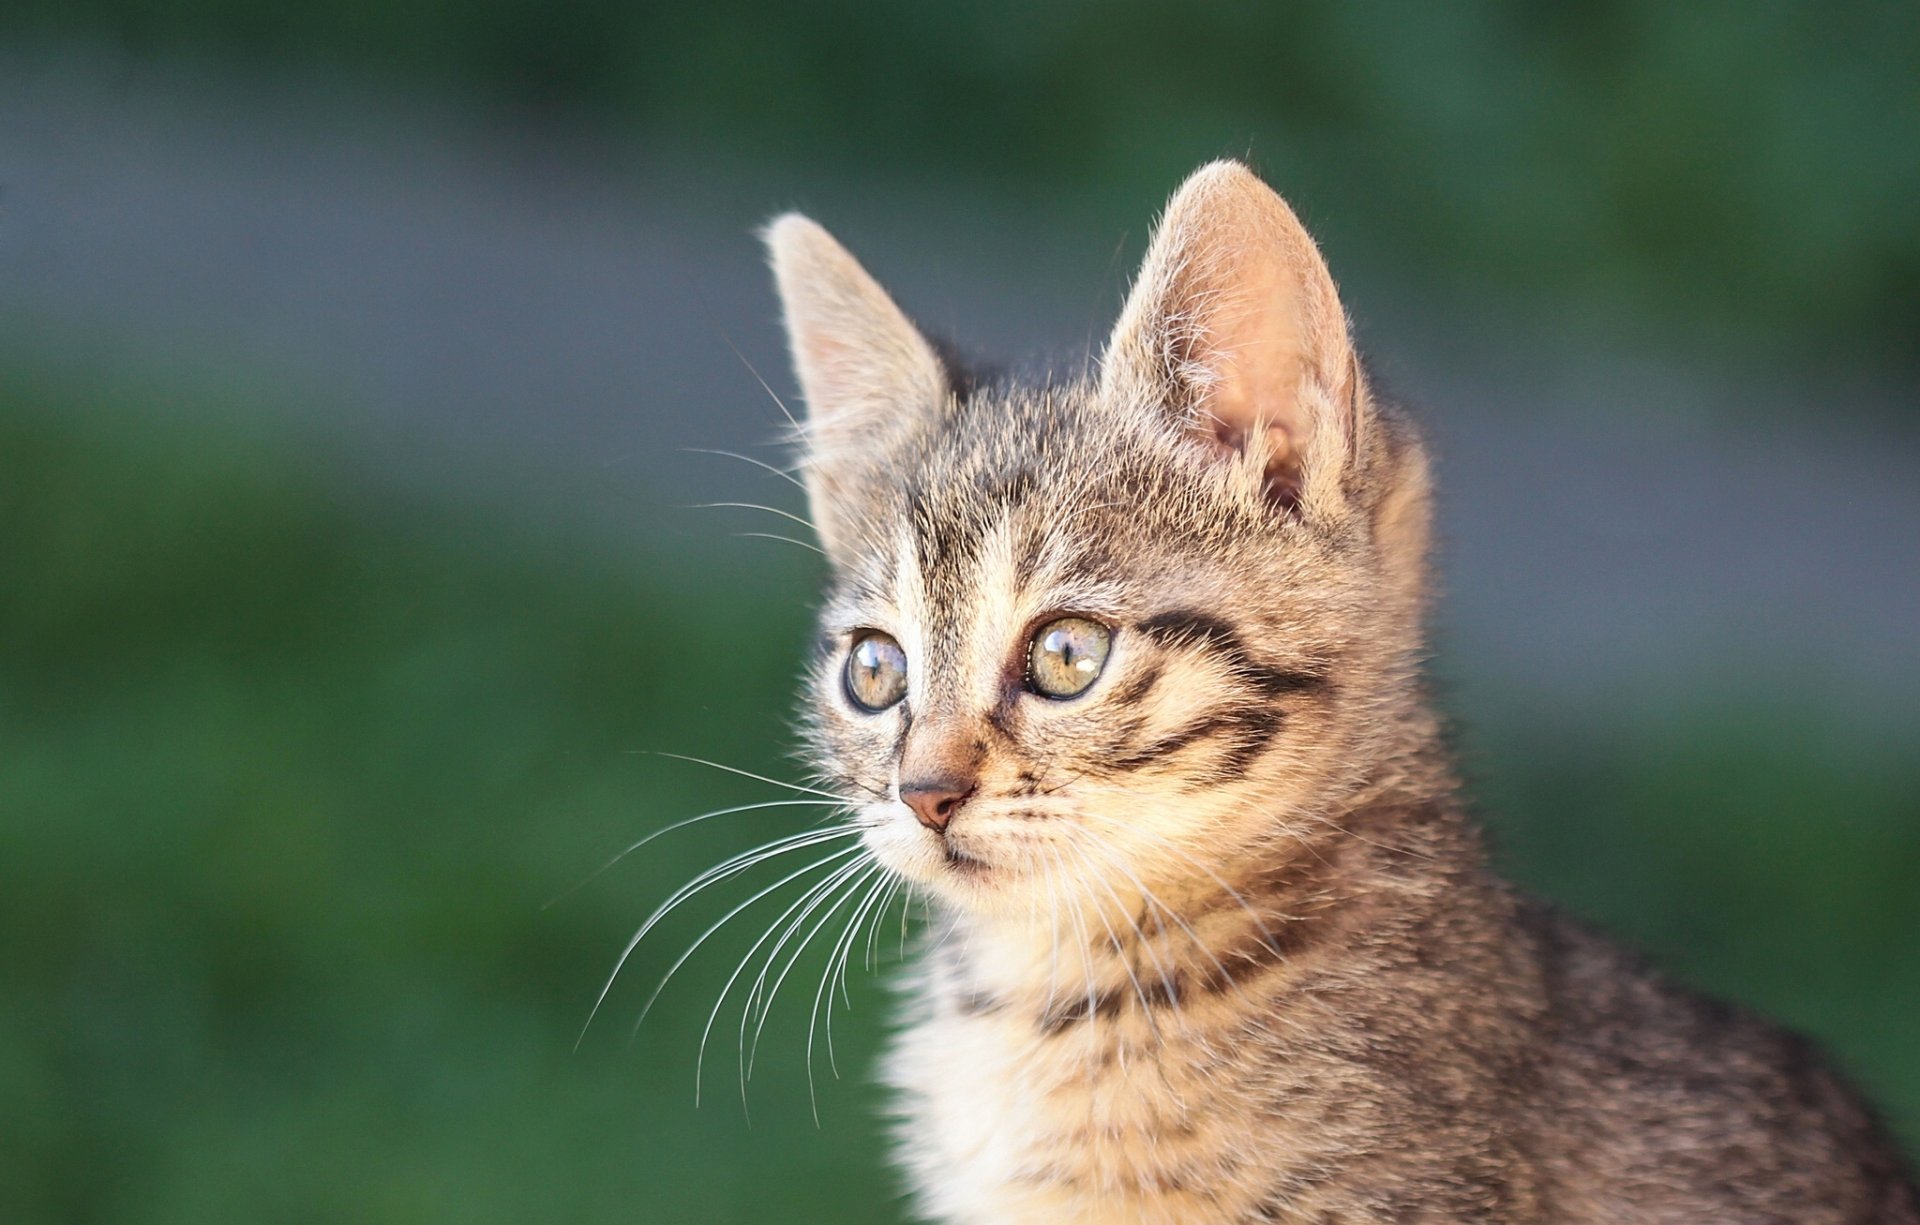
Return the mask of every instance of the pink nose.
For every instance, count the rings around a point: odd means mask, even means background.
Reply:
[[[955,813],[976,788],[972,780],[931,779],[912,783],[902,783],[900,790],[901,798],[914,812],[922,825],[937,833],[943,833]]]

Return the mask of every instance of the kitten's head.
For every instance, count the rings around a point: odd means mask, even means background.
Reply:
[[[1223,878],[1256,849],[1314,828],[1337,800],[1390,766],[1401,721],[1413,708],[1429,510],[1425,458],[1407,425],[1372,398],[1327,267],[1291,209],[1244,166],[1224,161],[1198,170],[1171,200],[1095,378],[1064,385],[961,392],[933,348],[851,256],[820,227],[798,214],[778,218],[766,232],[807,412],[803,460],[814,520],[833,569],[811,681],[810,739],[822,779],[856,809],[868,846],[887,867],[968,909],[1020,914],[1058,902],[1063,880],[1120,897]]]

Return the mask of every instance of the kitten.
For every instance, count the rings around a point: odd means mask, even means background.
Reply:
[[[1094,379],[1060,386],[968,389],[852,256],[808,218],[781,216],[766,234],[805,402],[804,473],[831,576],[812,679],[809,742],[826,789],[844,798],[873,857],[935,902],[938,926],[917,967],[910,1020],[887,1065],[899,1098],[899,1154],[927,1217],[948,1222],[1669,1222],[1920,1223],[1913,1186],[1871,1113],[1801,1040],[1735,1008],[1695,996],[1490,873],[1420,679],[1431,510],[1428,465],[1414,428],[1368,384],[1327,266],[1290,208],[1241,164],[1199,170],[1173,197]]]

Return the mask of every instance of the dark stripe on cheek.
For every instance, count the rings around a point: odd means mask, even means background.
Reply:
[[[1160,680],[1163,674],[1163,667],[1157,662],[1149,665],[1145,671],[1128,682],[1112,696],[1112,702],[1121,705],[1132,705],[1144,698]]]
[[[1115,758],[1111,764],[1117,769],[1130,770],[1142,767],[1209,737],[1222,733],[1235,725],[1231,715],[1224,713],[1212,713],[1198,718],[1172,733],[1162,736],[1134,751]]]
[[[1241,680],[1268,696],[1275,697],[1319,689],[1327,684],[1326,673],[1307,669],[1288,669],[1268,665],[1254,659],[1236,629],[1225,621],[1197,610],[1175,609],[1156,614],[1137,623],[1135,628],[1151,640],[1167,648],[1191,647],[1211,651],[1227,660]]]
[[[1244,679],[1269,697],[1277,697],[1321,690],[1329,684],[1326,674],[1318,671],[1281,669],[1249,663],[1241,664],[1241,674]]]
[[[1283,720],[1282,712],[1261,706],[1245,705],[1207,713],[1196,718],[1186,725],[1112,761],[1112,767],[1121,770],[1138,769],[1203,741],[1221,738],[1228,739],[1225,755],[1217,771],[1223,778],[1240,772],[1263,752],[1280,730]]]

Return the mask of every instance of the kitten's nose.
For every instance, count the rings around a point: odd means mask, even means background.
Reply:
[[[940,778],[900,784],[900,797],[914,812],[922,825],[937,833],[943,833],[956,811],[974,791],[975,783],[971,780]]]

